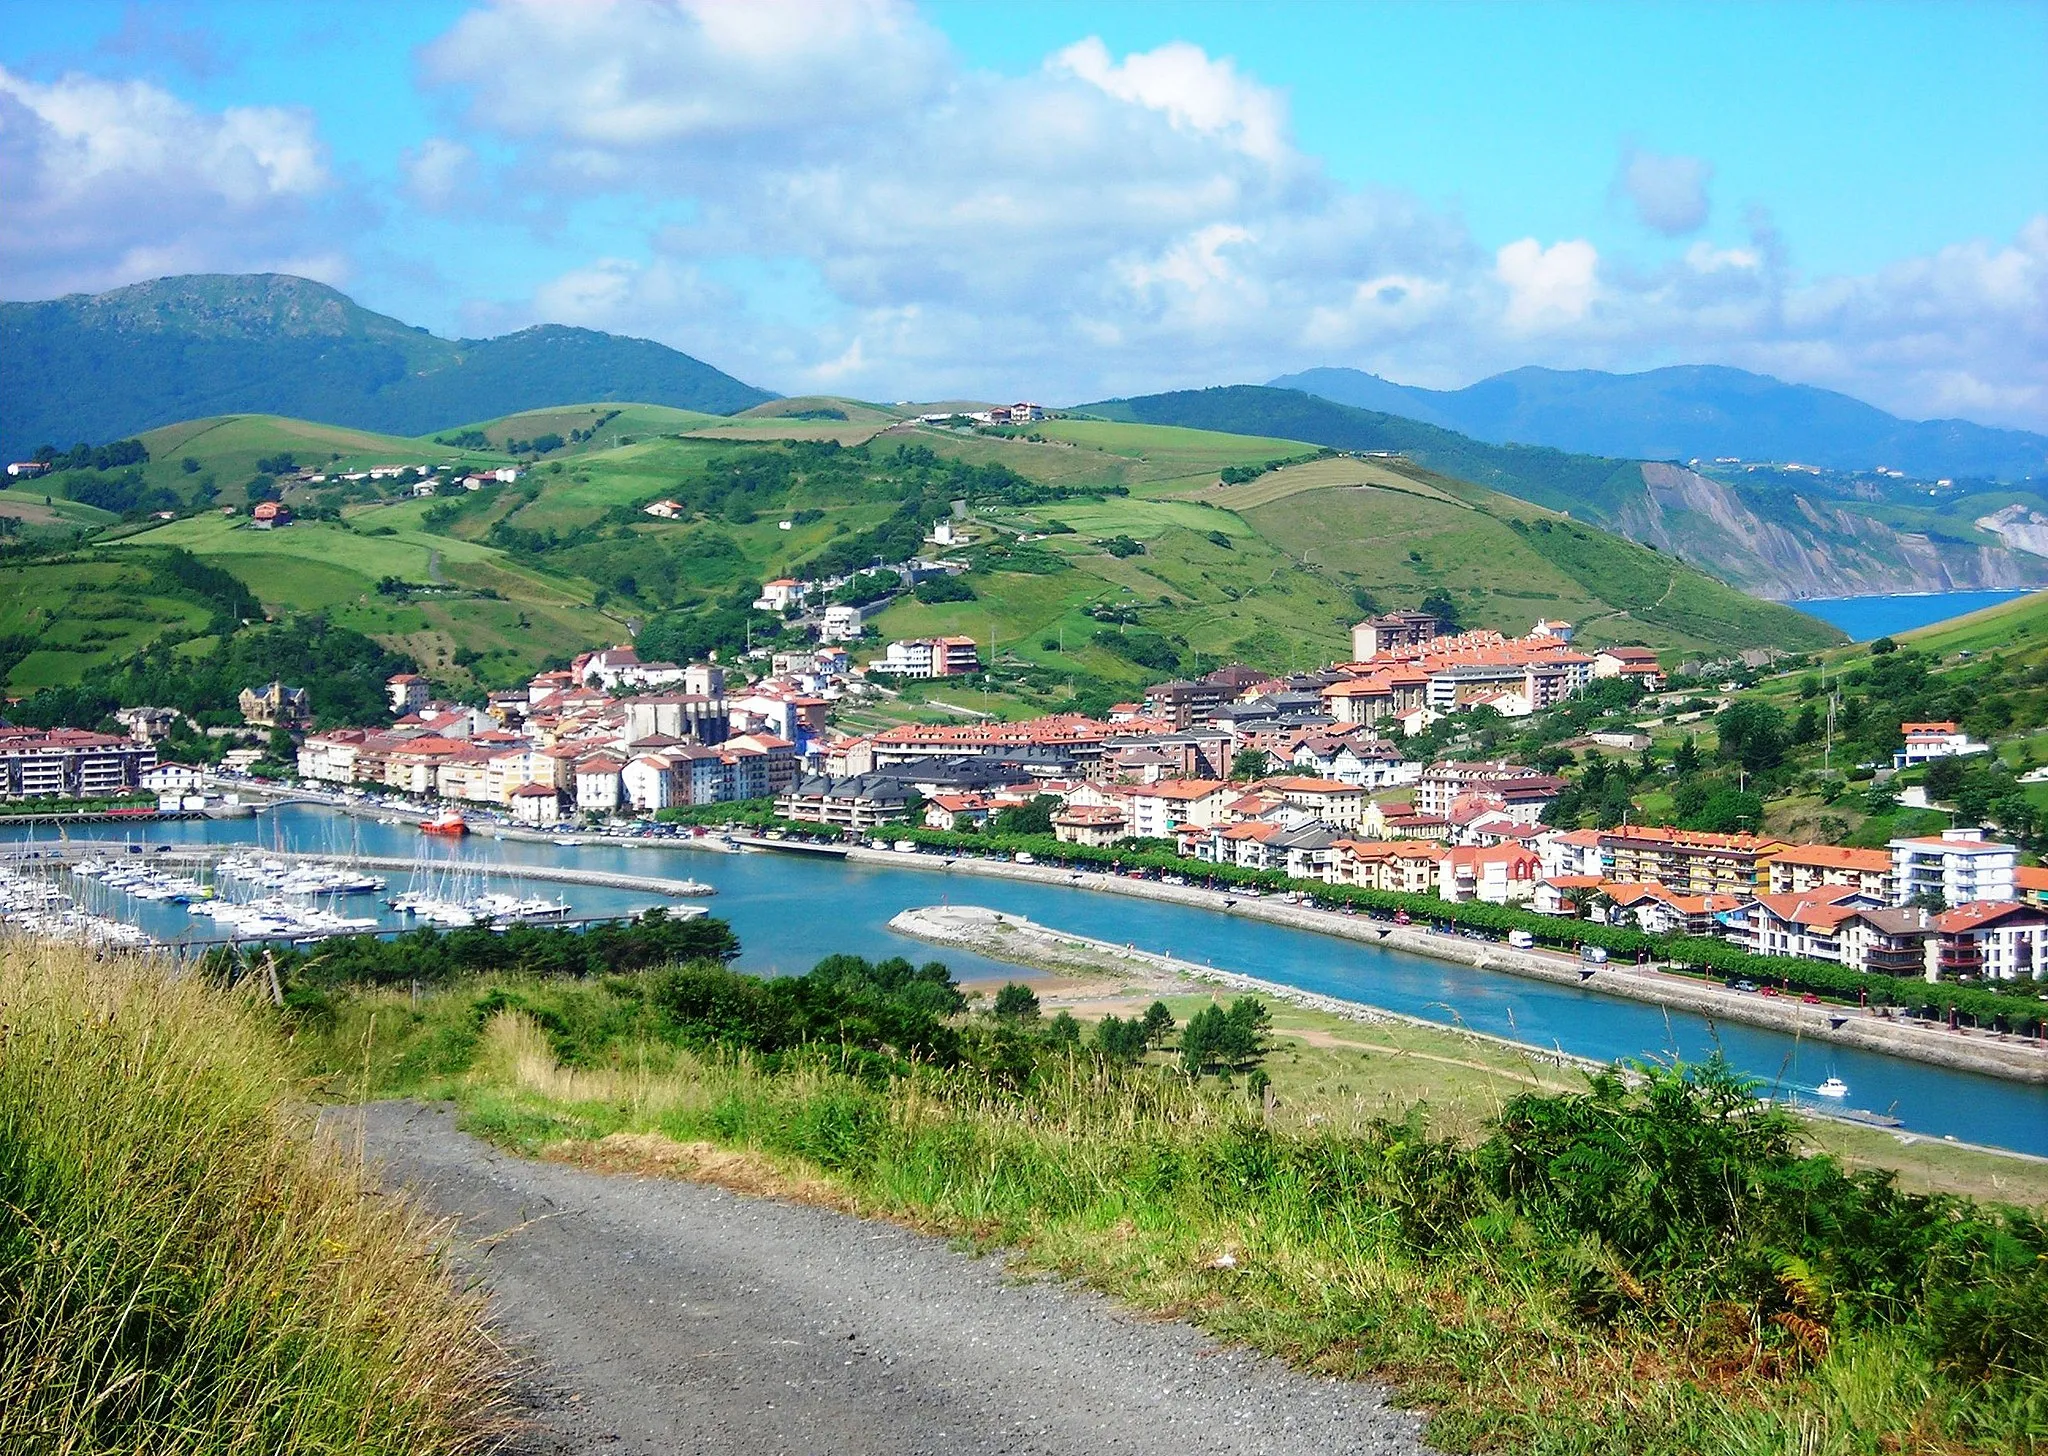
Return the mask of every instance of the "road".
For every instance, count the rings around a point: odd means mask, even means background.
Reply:
[[[1328,1453],[1423,1456],[1417,1416],[1389,1408],[1374,1387],[1311,1376],[1219,1344],[1185,1325],[1143,1319],[1068,1285],[1009,1278],[999,1257],[975,1258],[896,1226],[688,1182],[607,1174],[506,1156],[457,1131],[447,1110],[387,1102],[333,1114],[336,1131],[353,1141],[359,1117],[364,1150],[389,1181],[411,1184],[434,1212],[458,1219],[464,1259],[490,1290],[498,1334],[531,1364],[525,1391],[532,1428],[515,1448],[521,1455],[814,1452],[930,1456],[990,1452],[1058,1456],[1289,1456]]]

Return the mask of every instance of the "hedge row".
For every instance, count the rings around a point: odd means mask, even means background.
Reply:
[[[1013,836],[890,827],[890,838],[911,840],[926,848],[1009,856],[1024,852],[1043,862],[1180,875],[1216,886],[1305,895],[1315,904],[1389,916],[1405,911],[1411,920],[1503,936],[1514,929],[1528,932],[1539,944],[1566,949],[1596,945],[1618,959],[1633,961],[1642,955],[1714,973],[1851,1002],[1865,996],[1872,1005],[1901,1007],[1945,1017],[1952,1011],[1977,1023],[2032,1034],[2048,1022],[2048,1005],[2034,996],[1868,973],[1803,958],[1757,956],[1724,941],[1699,937],[1650,935],[1646,932],[1479,902],[1449,902],[1432,895],[1397,894],[1291,878],[1281,873],[1192,861],[1163,850],[1104,848],[1061,843],[1051,836]]]

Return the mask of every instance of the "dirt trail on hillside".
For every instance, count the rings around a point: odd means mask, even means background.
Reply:
[[[388,1182],[409,1184],[434,1212],[458,1219],[463,1262],[490,1288],[497,1332],[531,1366],[526,1392],[533,1429],[515,1448],[521,1455],[829,1452],[901,1456],[991,1452],[1102,1456],[1334,1453],[1424,1456],[1417,1416],[1388,1408],[1372,1386],[1309,1376],[1215,1342],[1186,1325],[1144,1320],[1084,1292],[1047,1281],[1012,1281],[999,1257],[974,1258],[895,1226],[688,1182],[600,1173],[505,1155],[457,1131],[448,1110],[388,1102],[330,1114],[330,1127],[382,1168]]]

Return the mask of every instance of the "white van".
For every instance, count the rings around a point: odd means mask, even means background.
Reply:
[[[1519,949],[1532,949],[1535,944],[1533,934],[1525,930],[1514,930],[1509,932],[1507,939],[1510,946]]]

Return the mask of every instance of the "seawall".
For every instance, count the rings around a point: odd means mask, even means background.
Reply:
[[[1658,970],[1611,964],[1594,969],[1569,956],[1425,930],[1265,898],[1051,866],[858,848],[848,851],[850,862],[1027,881],[1172,903],[1399,950],[1439,960],[1561,984],[1794,1035],[1820,1043],[1845,1046],[2025,1083],[2048,1084],[2048,1048],[2026,1039],[1987,1032],[1939,1028],[1856,1009],[1746,993]]]

